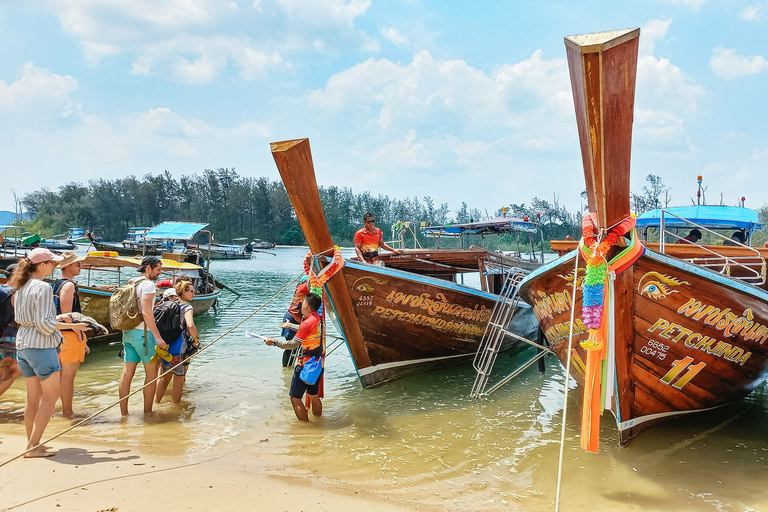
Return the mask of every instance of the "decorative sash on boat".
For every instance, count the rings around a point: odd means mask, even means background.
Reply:
[[[631,215],[610,229],[604,237],[599,237],[598,229],[591,214],[585,214],[582,221],[582,237],[579,247],[583,256],[587,262],[582,295],[582,320],[589,333],[588,339],[580,343],[587,354],[582,412],[581,447],[589,452],[597,452],[599,447],[599,435],[600,415],[612,396],[611,390],[606,390],[602,384],[612,382],[613,369],[606,364],[606,340],[612,339],[614,319],[613,308],[603,306],[612,304],[612,283],[616,276],[628,268],[644,254],[645,249],[636,236],[634,228],[636,219]],[[627,247],[608,262],[605,257],[609,249],[615,245],[619,237],[629,233],[630,241]]]

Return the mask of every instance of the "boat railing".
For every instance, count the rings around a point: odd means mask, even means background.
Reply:
[[[518,294],[520,283],[529,272],[519,268],[512,268],[508,270],[507,276],[492,313],[474,359],[473,366],[478,373],[470,393],[471,398],[480,398],[487,395],[500,388],[538,360],[552,351],[542,344],[527,339],[507,329],[517,309],[520,298]],[[504,341],[507,336],[536,347],[539,353],[499,382],[487,391],[485,390],[490,379],[491,372]]]
[[[660,234],[659,245],[659,253],[666,254],[666,248],[665,235],[669,235],[679,243],[691,244],[690,242],[677,234],[666,229],[665,214],[674,217],[682,221],[689,227],[705,231],[726,242],[732,246],[740,247],[746,250],[748,254],[738,255],[729,255],[718,252],[713,245],[696,245],[696,247],[708,253],[708,257],[699,257],[683,258],[691,263],[714,272],[724,274],[747,283],[758,286],[763,285],[766,280],[766,262],[761,253],[756,249],[732,239],[689,219],[685,218],[661,208],[659,230]]]

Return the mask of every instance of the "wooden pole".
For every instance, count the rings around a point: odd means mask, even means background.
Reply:
[[[271,151],[296,214],[312,253],[317,254],[324,253],[334,247],[324,215],[314,172],[309,142],[307,138],[270,143]],[[328,281],[326,285],[346,341],[358,369],[371,366],[369,358],[346,285],[343,269]]]

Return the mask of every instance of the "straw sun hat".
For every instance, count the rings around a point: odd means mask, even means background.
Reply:
[[[84,260],[84,257],[76,254],[74,251],[68,250],[62,253],[61,256],[64,258],[58,263],[57,268],[62,269],[73,263]]]

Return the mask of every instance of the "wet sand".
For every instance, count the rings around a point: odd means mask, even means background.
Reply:
[[[219,455],[203,454],[183,457],[148,455],[141,448],[107,443],[87,444],[58,439],[50,443],[57,455],[46,459],[20,459],[0,468],[0,511],[40,511],[187,510],[207,510],[326,511],[355,510],[398,512],[414,510],[429,512],[442,509],[398,500],[391,497],[383,497],[358,489],[346,482],[330,479],[317,474],[302,474],[268,462],[275,459],[268,441],[260,442],[258,447],[242,449],[238,448]],[[3,461],[23,451],[27,441],[22,435],[0,435],[0,456]]]

